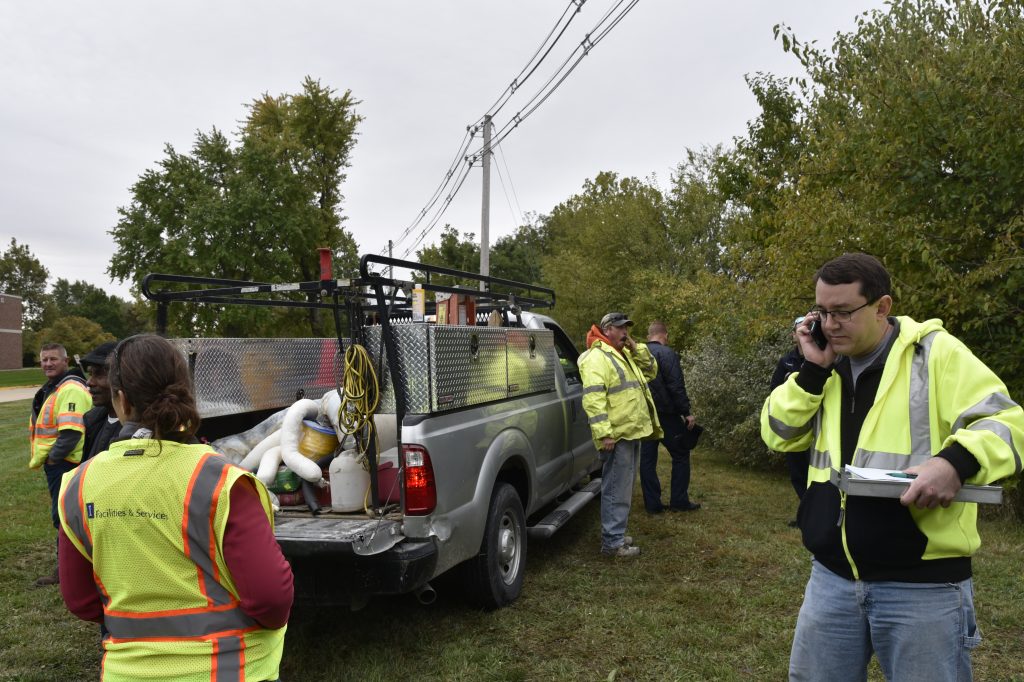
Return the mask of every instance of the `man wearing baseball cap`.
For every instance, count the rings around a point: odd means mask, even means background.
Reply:
[[[588,350],[581,354],[578,363],[583,384],[583,406],[603,465],[601,506],[602,540],[601,553],[608,556],[633,557],[640,554],[640,550],[626,534],[634,481],[638,465],[641,440],[659,439],[663,436],[648,383],[657,373],[657,363],[645,345],[636,343],[629,335],[628,328],[634,324],[623,312],[610,312],[603,317],[599,325],[592,326],[587,337]]]
[[[120,423],[114,410],[108,376],[107,362],[111,353],[117,345],[116,341],[101,344],[79,360],[81,365],[88,375],[87,386],[92,399],[93,408],[85,416],[85,435],[83,461],[88,459],[108,449],[111,440],[116,437],[120,430]]]

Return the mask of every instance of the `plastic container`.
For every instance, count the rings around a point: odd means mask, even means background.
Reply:
[[[299,490],[300,482],[298,476],[286,466],[280,466],[274,480],[273,484],[269,486],[269,490],[277,494],[288,493]]]
[[[338,447],[338,440],[333,428],[323,426],[313,420],[303,420],[303,426],[302,435],[298,444],[298,451],[308,458],[315,461],[333,452]]]
[[[329,468],[331,499],[331,509],[340,512],[363,511],[370,480],[369,472],[365,465],[365,458],[359,457],[355,450],[345,450],[331,461]]]
[[[396,503],[400,503],[400,492],[397,477],[398,469],[393,462],[383,462],[378,465],[378,493],[381,504]]]

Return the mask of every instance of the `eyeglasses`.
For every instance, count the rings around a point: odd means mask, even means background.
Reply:
[[[849,321],[854,313],[864,308],[877,302],[877,298],[876,301],[870,301],[852,310],[834,310],[830,311],[822,308],[813,308],[811,312],[816,313],[820,319],[823,323],[830,315],[835,322],[844,323]]]

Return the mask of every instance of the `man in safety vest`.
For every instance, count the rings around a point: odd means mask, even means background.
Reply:
[[[68,357],[65,347],[56,343],[49,343],[42,346],[40,353],[40,363],[47,381],[34,396],[29,426],[30,446],[29,468],[43,468],[51,500],[51,519],[55,529],[59,527],[57,500],[61,479],[64,473],[74,468],[82,460],[85,427],[84,414],[92,408],[91,398],[80,373],[68,370]],[[52,574],[40,577],[34,582],[38,586],[54,585],[60,582],[56,568]]]
[[[588,350],[581,354],[578,363],[583,384],[583,407],[587,414],[594,443],[603,462],[601,508],[602,538],[602,554],[621,557],[632,557],[640,554],[640,550],[625,533],[631,504],[633,485],[638,465],[641,440],[659,440],[663,435],[648,384],[657,374],[657,363],[645,345],[636,343],[629,335],[628,328],[634,324],[624,313],[613,312],[603,316],[600,325],[593,325],[587,336]]]
[[[1024,410],[1010,399],[1003,382],[935,319],[920,323],[908,317],[891,317],[890,275],[875,257],[855,252],[827,262],[815,275],[815,307],[797,329],[804,364],[770,395],[762,409],[761,435],[771,450],[792,452],[810,448],[807,488],[797,514],[805,545],[814,558],[792,645],[789,674],[792,680],[864,680],[870,655],[875,654],[887,679],[971,680],[970,651],[981,641],[974,614],[971,557],[980,544],[976,504],[953,500],[963,483],[988,484],[1021,471],[1024,448]],[[830,483],[830,473],[847,465],[903,471],[914,477],[900,498],[851,496]],[[816,323],[824,335],[811,333]]]

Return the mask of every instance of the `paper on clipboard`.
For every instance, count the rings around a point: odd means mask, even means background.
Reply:
[[[902,472],[898,470],[880,469],[875,468],[857,467],[847,464],[845,468],[847,472],[862,479],[869,480],[887,480],[906,481],[906,475]]]
[[[877,469],[848,466],[842,472],[832,469],[830,479],[831,483],[850,495],[857,496],[899,498],[912,482],[908,476],[897,470]],[[955,501],[997,504],[1002,503],[1002,487],[997,485],[980,485],[964,484],[954,497]]]

